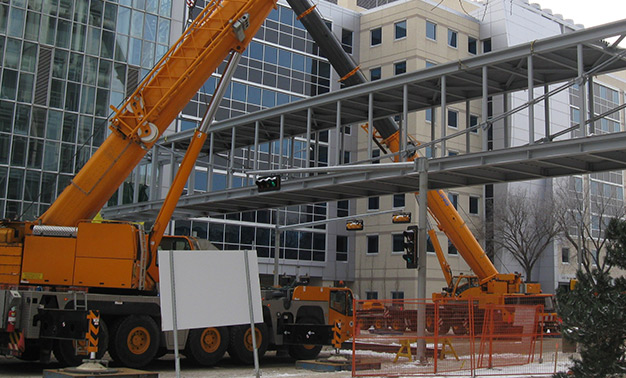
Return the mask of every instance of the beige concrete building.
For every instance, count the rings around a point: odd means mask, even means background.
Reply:
[[[478,20],[465,13],[455,1],[455,9],[442,5],[429,1],[399,1],[362,12],[361,18],[360,47],[360,63],[362,71],[371,80],[389,77],[443,63],[464,58],[480,53],[479,38],[480,24]],[[355,291],[361,298],[413,298],[417,296],[417,270],[407,269],[403,257],[403,232],[408,225],[391,223],[391,214],[364,217],[364,230],[358,233],[356,238]],[[408,133],[418,141],[430,141],[466,128],[468,119],[472,125],[479,122],[480,102],[469,105],[470,113],[468,117],[466,103],[455,103],[447,108],[445,127],[442,127],[442,115],[439,107],[424,112],[410,113],[407,121]],[[476,235],[481,233],[482,186],[449,193],[449,197],[457,204],[457,208]],[[414,193],[357,200],[357,213],[361,214],[374,211],[404,208],[413,214],[413,225],[417,217],[417,202]],[[481,150],[481,133],[471,133],[469,148],[465,136],[448,141],[446,151],[427,149],[426,154],[430,156],[450,155]],[[427,277],[428,281],[426,292],[440,291],[446,284],[433,249],[428,247]],[[449,248],[447,238],[440,232],[439,241],[453,271],[469,273],[469,269],[453,247]],[[369,138],[359,138],[358,159],[367,159]],[[478,8],[476,4],[463,1],[463,7],[469,11]],[[429,221],[431,227],[436,227],[432,217]],[[374,157],[382,152],[374,150]],[[380,162],[392,161],[388,157]],[[400,114],[395,119],[400,122]]]

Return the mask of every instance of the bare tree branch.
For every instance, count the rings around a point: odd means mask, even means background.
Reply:
[[[611,218],[623,218],[626,213],[621,190],[621,185],[611,185],[585,178],[587,181],[579,177],[571,177],[563,180],[561,185],[557,190],[559,200],[558,205],[563,211],[559,212],[557,220],[562,231],[561,235],[573,248],[577,253],[576,259],[582,269],[589,275],[594,268],[607,272],[610,268],[606,259],[599,258],[607,243],[606,230]]]
[[[556,221],[555,207],[552,201],[541,200],[538,196],[530,196],[524,191],[519,191],[510,194],[506,199],[505,205],[494,209],[494,244],[508,252],[520,265],[524,269],[526,281],[531,281],[533,268],[546,249],[553,241],[559,233],[559,225]]]

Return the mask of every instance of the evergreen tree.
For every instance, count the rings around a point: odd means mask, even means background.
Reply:
[[[612,267],[626,269],[626,222],[615,218],[610,221],[606,231],[608,243],[603,263],[597,262],[596,267],[589,272],[578,270],[577,275],[577,283],[573,291],[561,290],[557,293],[557,312],[563,321],[562,330],[564,336],[579,344],[580,358],[574,358],[571,370],[575,377],[623,377],[626,373],[626,278],[622,276],[616,277],[611,275]],[[556,377],[572,376],[560,372]]]

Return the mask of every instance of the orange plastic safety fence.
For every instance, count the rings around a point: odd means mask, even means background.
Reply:
[[[552,334],[544,337],[544,310],[542,305],[514,304],[487,304],[472,300],[438,301],[427,299],[399,300],[365,300],[355,301],[353,352],[353,376],[422,376],[445,375],[461,376],[482,375],[549,375],[555,372],[559,339]]]

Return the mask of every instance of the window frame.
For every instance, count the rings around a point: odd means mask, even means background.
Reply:
[[[392,197],[392,208],[404,208],[406,205],[406,198],[405,193],[402,193],[398,194],[394,194]],[[396,198],[400,198],[401,195],[402,197],[402,205],[397,205],[396,202]]]
[[[341,45],[345,52],[351,55],[353,54],[354,46],[354,31],[342,27],[341,44]],[[349,31],[350,39],[350,43],[348,44],[344,42],[344,39],[347,34],[345,33]]]
[[[479,116],[474,114],[470,114],[469,121],[469,125],[467,125],[468,128],[472,127],[475,125],[481,124],[480,123],[480,118]],[[475,129],[470,131],[471,134],[479,134],[479,128],[477,128]],[[473,124],[472,119],[475,118],[476,120],[476,122],[473,126],[472,122]]]
[[[394,41],[403,40],[401,39],[406,39],[408,34],[407,21],[406,19],[402,20],[401,20],[394,23]],[[398,36],[398,25],[402,24],[403,22],[404,26],[404,35],[399,37]]]
[[[426,39],[433,41],[436,41],[437,39],[437,23],[434,22],[429,20],[426,20],[426,26],[425,31]],[[429,34],[429,25],[432,25],[433,27],[433,37],[430,37]]]
[[[403,74],[407,72],[407,61],[405,60],[401,60],[403,61],[398,61],[393,63],[394,67],[394,76]],[[398,73],[398,66],[403,64],[404,66],[404,72]]]
[[[480,211],[480,198],[481,197],[477,196],[470,195],[468,201],[468,213],[471,215],[479,215]],[[474,200],[476,201],[475,208],[476,206],[476,211],[474,212],[472,212],[472,200]]]
[[[478,53],[479,42],[478,38],[473,37],[468,35],[468,54],[473,55],[477,55]],[[474,45],[474,52],[471,52],[470,48],[472,44]]]
[[[372,197],[368,197],[368,211],[376,211],[380,209],[380,196],[370,196]],[[372,207],[374,199],[376,202],[377,207]]]
[[[370,29],[370,47],[374,47],[382,45],[382,27],[378,27],[376,28]],[[373,44],[374,32],[378,31],[380,34],[379,38],[380,40],[379,42],[375,44],[374,43]]]
[[[404,246],[403,248],[404,242],[404,234],[402,233],[392,233],[391,236],[391,254],[400,254],[404,252]],[[396,239],[400,239],[400,249],[398,250],[395,249],[396,245]]]
[[[569,264],[570,262],[570,248],[568,247],[562,247],[561,250],[561,263],[564,264]]]
[[[378,255],[380,251],[380,239],[378,234],[372,234],[370,235],[366,235],[366,255]],[[376,251],[372,252],[371,250],[370,252],[370,240],[376,240]]]
[[[369,69],[370,77],[370,81],[374,81],[382,79],[382,67],[380,66],[376,67],[374,67]],[[377,71],[379,75],[379,77],[375,79],[373,78],[372,73],[374,72]]]
[[[459,111],[457,110],[451,109],[447,109],[447,113],[446,120],[447,127],[459,130]],[[454,125],[450,124],[452,118],[450,114],[454,114],[455,123]]]
[[[448,47],[455,48],[453,49],[458,49],[458,44],[459,46],[458,39],[459,32],[453,29],[448,28],[447,43]],[[454,45],[452,43],[451,38],[453,35],[453,39]]]

